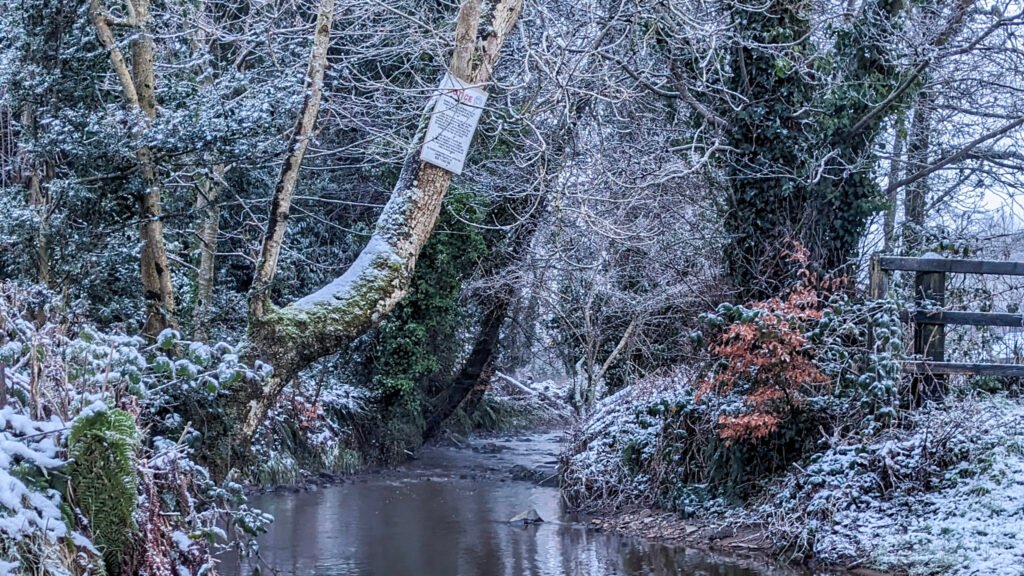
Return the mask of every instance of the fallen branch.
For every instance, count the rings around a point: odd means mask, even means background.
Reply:
[[[521,383],[512,377],[505,374],[499,371],[495,371],[495,375],[523,391],[532,395],[536,395],[539,393],[532,389]]]

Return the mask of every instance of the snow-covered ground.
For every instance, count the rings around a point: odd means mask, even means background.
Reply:
[[[814,557],[826,563],[921,575],[947,574],[953,576],[1024,575],[1024,399],[1003,396],[975,396],[907,414],[902,424],[867,438],[854,436],[828,438],[822,450],[790,466],[785,474],[764,481],[762,488],[745,507],[724,508],[725,501],[713,497],[696,504],[696,518],[719,522],[724,516],[765,526],[781,552]],[[629,508],[664,504],[657,496],[679,480],[659,470],[669,467],[651,461],[659,457],[666,406],[687,406],[692,399],[691,377],[684,373],[630,387],[602,401],[577,432],[567,460],[567,491],[585,506]]]
[[[867,445],[844,444],[832,447],[801,473],[784,479],[786,487],[766,508],[785,508],[805,523],[796,531],[810,540],[816,557],[845,564],[853,561],[876,568],[905,570],[914,575],[1024,575],[1024,406],[1019,399],[992,398],[964,400],[917,415],[912,430],[894,431]]]

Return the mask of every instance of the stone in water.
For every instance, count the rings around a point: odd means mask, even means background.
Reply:
[[[515,516],[510,521],[510,523],[517,524],[535,524],[545,522],[534,508],[531,508]]]

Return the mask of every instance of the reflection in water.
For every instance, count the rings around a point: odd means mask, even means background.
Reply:
[[[561,514],[558,490],[519,482],[501,482],[496,480],[414,479],[391,480],[380,478],[332,487],[315,492],[265,495],[253,498],[253,504],[276,517],[271,532],[261,539],[262,558],[279,573],[316,576],[528,576],[669,575],[746,576],[793,573],[745,567],[738,563],[723,562],[701,554],[654,544],[644,544],[612,535],[587,530]],[[512,526],[506,520],[533,506],[547,522],[536,526]],[[252,573],[250,569],[226,557],[220,572],[232,576]]]

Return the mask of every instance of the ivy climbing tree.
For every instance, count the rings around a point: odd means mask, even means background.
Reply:
[[[730,240],[726,250],[728,271],[736,287],[749,298],[763,298],[775,294],[792,279],[793,270],[785,257],[787,243],[799,241],[810,250],[812,265],[827,273],[840,272],[857,250],[869,217],[885,205],[873,170],[877,161],[872,148],[887,118],[904,101],[903,70],[896,66],[886,39],[899,28],[904,5],[900,0],[867,0],[850,23],[829,28],[835,42],[831,50],[820,50],[813,41],[810,3],[801,1],[772,1],[765,7],[731,3],[731,20],[738,30],[726,83],[728,90],[741,96],[741,105],[722,110],[728,125],[725,138],[730,151],[727,168],[728,186],[724,226]]]
[[[429,407],[429,399],[449,383],[466,342],[463,326],[473,323],[472,311],[466,308],[460,298],[463,284],[474,272],[487,252],[482,228],[478,226],[487,210],[472,194],[457,190],[448,195],[437,228],[421,254],[407,295],[374,332],[368,347],[369,380],[373,389],[380,419],[392,421],[381,432],[380,457],[387,461],[404,458],[404,449],[415,448],[421,441],[421,424]]]

